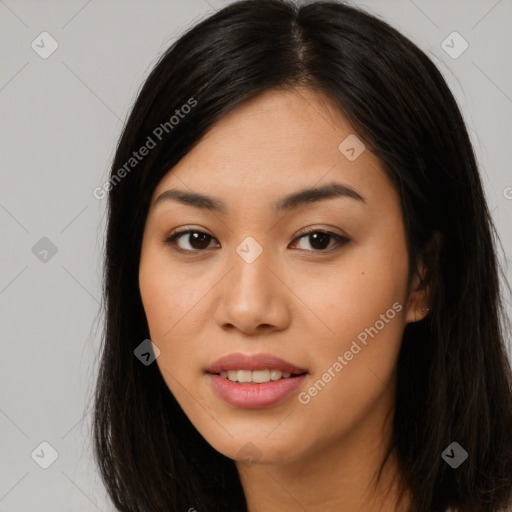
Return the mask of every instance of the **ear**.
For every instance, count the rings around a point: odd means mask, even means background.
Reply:
[[[407,303],[406,317],[405,324],[421,321],[429,312],[429,288],[425,283],[428,271],[424,262],[421,259],[418,266],[419,270],[413,276]]]
[[[408,296],[405,322],[406,324],[420,321],[428,315],[434,300],[435,290],[436,273],[438,270],[438,264],[441,245],[441,233],[436,230],[418,258],[417,269],[412,278]]]

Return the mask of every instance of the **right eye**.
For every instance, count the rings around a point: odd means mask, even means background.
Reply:
[[[210,242],[216,239],[208,234],[198,230],[189,230],[191,229],[177,232],[165,239],[165,243],[172,246],[171,249],[180,252],[200,252],[203,250],[208,248]],[[179,244],[185,240],[185,244]]]

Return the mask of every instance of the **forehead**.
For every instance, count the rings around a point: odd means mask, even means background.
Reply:
[[[317,186],[333,181],[341,182],[357,190],[364,196],[378,200],[382,194],[393,194],[393,189],[379,159],[367,149],[350,124],[328,99],[321,95],[305,89],[290,91],[272,90],[244,103],[226,115],[207,132],[193,149],[171,170],[162,178],[154,193],[153,200],[170,187],[199,191],[234,201],[238,199],[248,202],[259,199],[269,202],[295,190]]]

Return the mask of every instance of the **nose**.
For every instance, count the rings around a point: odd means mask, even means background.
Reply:
[[[246,334],[252,334],[267,333],[286,329],[290,322],[290,303],[292,292],[285,284],[286,276],[282,275],[282,267],[275,262],[269,251],[264,250],[253,262],[245,261],[235,250],[231,256],[229,263],[231,269],[221,282],[218,290],[219,298],[215,312],[215,321],[223,330],[238,330]]]

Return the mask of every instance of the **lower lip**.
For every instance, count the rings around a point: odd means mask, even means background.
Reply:
[[[260,384],[253,384],[232,382],[228,379],[216,374],[208,374],[214,388],[221,398],[229,404],[237,408],[246,409],[256,409],[268,407],[275,405],[283,401],[291,395],[304,381],[306,374],[298,376]]]

